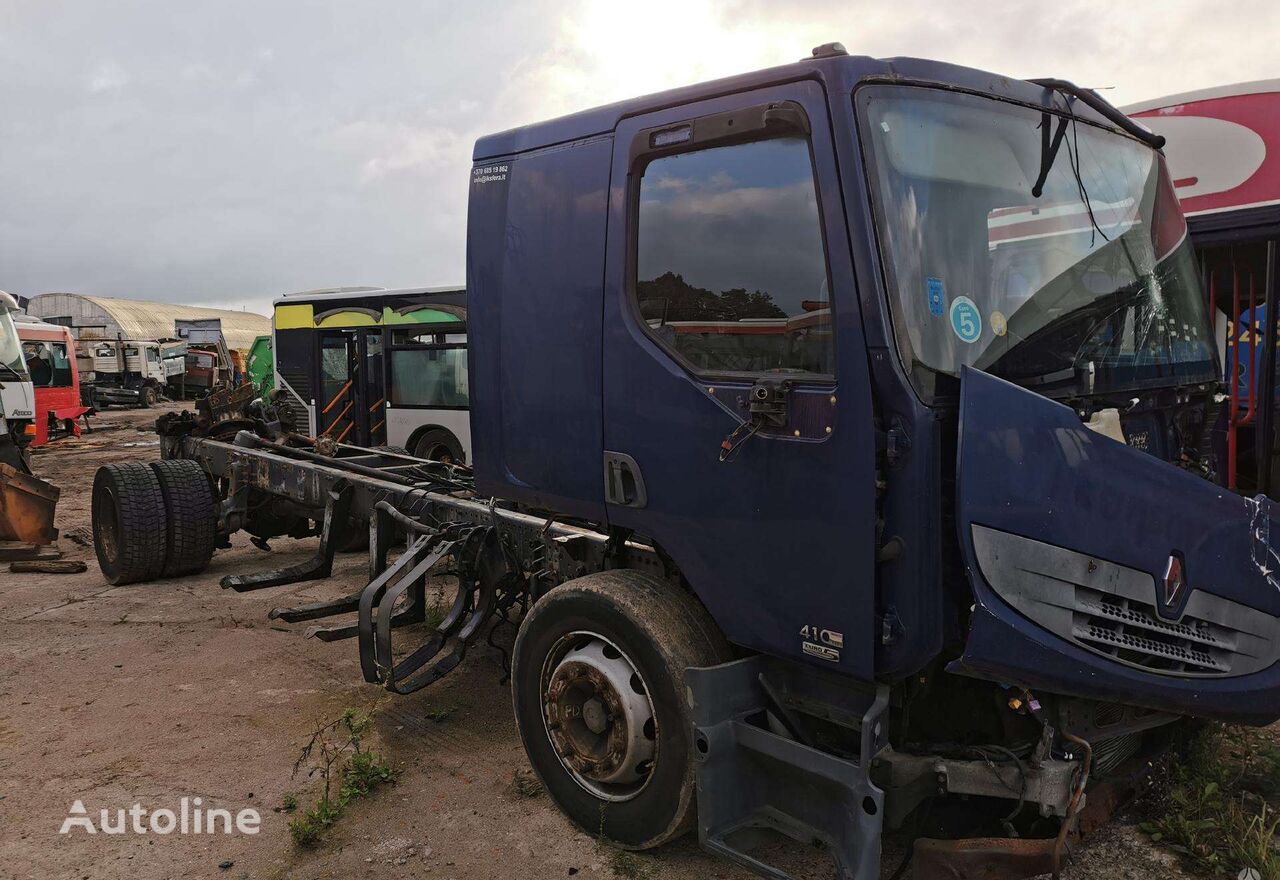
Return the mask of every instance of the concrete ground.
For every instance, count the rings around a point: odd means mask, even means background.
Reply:
[[[685,840],[653,852],[622,859],[565,820],[545,796],[524,797],[512,782],[526,768],[497,651],[480,643],[460,670],[423,693],[391,698],[361,681],[354,643],[326,644],[304,636],[305,626],[276,625],[265,617],[271,607],[342,595],[363,586],[364,556],[340,555],[334,577],[326,581],[243,594],[218,588],[220,577],[301,560],[314,549],[314,541],[272,541],[274,553],[266,554],[238,535],[199,577],[114,588],[104,583],[93,557],[88,501],[94,470],[103,463],[159,457],[151,422],[169,404],[155,410],[107,411],[94,421],[100,430],[76,440],[59,440],[33,458],[37,473],[63,487],[58,519],[65,555],[87,561],[88,573],[77,575],[12,574],[0,568],[0,878],[310,878],[333,877],[529,878],[560,877],[744,878],[748,875]],[[349,806],[329,840],[313,851],[299,850],[291,840],[283,807],[290,793],[305,806],[315,798],[318,782],[292,770],[311,732],[349,707],[364,708],[379,704],[373,745],[401,771],[398,781]],[[74,801],[80,800],[94,819],[102,808],[177,808],[182,797],[201,798],[205,808],[258,809],[262,817],[260,834],[168,835],[58,833]],[[1182,876],[1171,861],[1122,820],[1094,838],[1065,875],[1074,880]],[[821,863],[805,855],[796,863],[798,876],[830,877]],[[898,858],[891,842],[885,858],[887,876]]]

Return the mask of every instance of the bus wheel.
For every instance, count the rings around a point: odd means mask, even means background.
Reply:
[[[687,667],[712,665],[729,660],[729,647],[707,613],[691,596],[661,580],[638,572],[615,570],[591,574],[560,585],[535,604],[523,621],[513,651],[513,699],[518,728],[531,764],[556,804],[585,831],[628,849],[652,848],[687,832],[695,821],[691,717],[685,695],[684,672]]]
[[[454,464],[460,464],[466,462],[460,443],[453,433],[444,428],[433,428],[423,433],[414,446],[414,456],[420,458]]]

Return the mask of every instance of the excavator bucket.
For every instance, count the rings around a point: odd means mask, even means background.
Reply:
[[[53,543],[57,539],[58,531],[54,526],[54,514],[60,491],[58,487],[6,464],[0,462],[0,542],[16,542],[40,545]]]

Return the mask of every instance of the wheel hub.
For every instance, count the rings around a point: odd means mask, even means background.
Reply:
[[[561,761],[579,783],[598,796],[614,801],[633,797],[648,779],[656,749],[656,729],[653,711],[645,685],[630,660],[615,647],[596,635],[580,634],[555,661],[544,689],[544,715],[550,740]]]

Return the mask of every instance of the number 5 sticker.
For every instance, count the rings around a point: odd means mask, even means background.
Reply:
[[[966,343],[973,343],[980,337],[982,330],[982,321],[980,312],[974,302],[966,296],[959,296],[952,303],[949,316],[953,331],[960,340]]]

